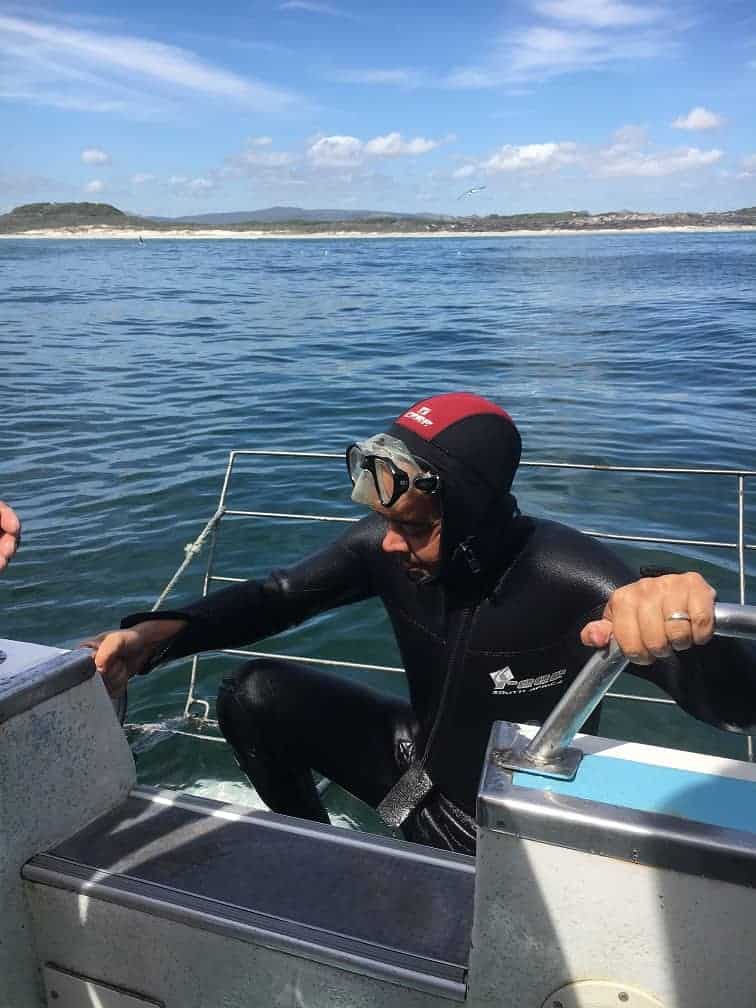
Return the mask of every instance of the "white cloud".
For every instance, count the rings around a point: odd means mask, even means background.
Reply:
[[[603,151],[595,165],[596,173],[601,176],[648,177],[662,177],[712,165],[720,161],[723,156],[723,151],[716,149],[705,151],[695,148],[685,148],[671,151],[647,152],[635,151],[613,147]]]
[[[392,132],[383,136],[376,137],[364,142],[353,136],[336,136],[322,137],[312,143],[307,152],[307,156],[314,164],[350,167],[358,165],[370,157],[387,158],[418,155],[430,152],[446,141],[420,137],[404,140],[399,132]],[[452,136],[445,139],[451,140]]]
[[[0,16],[0,95],[40,103],[102,111],[128,111],[140,104],[154,105],[157,100],[156,88],[180,93],[187,91],[213,98],[231,99],[247,105],[266,108],[279,108],[294,101],[294,96],[285,91],[206,63],[190,51],[135,36],[105,34],[22,17]]]
[[[677,37],[686,25],[680,15],[673,19],[670,9],[662,4],[616,0],[530,0],[531,17],[496,41],[488,59],[482,64],[457,67],[440,79],[441,86],[459,89],[477,89],[518,86],[526,82],[548,80],[556,76],[604,68],[613,69],[664,55],[670,57],[678,47]]]
[[[383,136],[379,136],[368,141],[363,148],[368,155],[387,157],[395,157],[405,155],[417,155],[429,152],[439,147],[442,141],[434,140],[418,137],[404,142],[399,132],[393,132]]]
[[[86,164],[110,165],[111,161],[111,156],[106,152],[97,148],[86,148],[81,151],[81,161]]]
[[[287,0],[279,5],[279,9],[285,11],[303,11],[309,13],[320,14],[335,17],[340,17],[353,19],[354,15],[329,3],[319,2],[315,0]]]
[[[283,180],[283,170],[296,163],[302,157],[289,152],[268,149],[272,143],[272,139],[268,137],[252,137],[247,140],[243,150],[226,158],[219,175],[232,178],[253,178],[258,181],[263,178]]]
[[[102,192],[106,187],[104,181],[97,179],[93,179],[84,186],[84,191],[91,194],[96,194]]]
[[[652,178],[704,171],[722,160],[723,152],[718,149],[704,150],[694,147],[670,149],[653,149],[644,126],[626,125],[614,132],[611,144],[602,148],[578,144],[572,141],[553,141],[520,145],[504,145],[486,157],[474,160],[469,158],[452,173],[452,177],[459,180],[475,176],[518,175],[523,181],[547,173],[555,175],[565,174],[564,169],[569,169],[569,177],[585,179],[619,177]],[[752,161],[756,171],[756,154]]]
[[[533,25],[515,32],[505,39],[495,57],[488,66],[457,68],[445,76],[441,82],[444,87],[462,90],[476,90],[517,85],[530,81],[547,80],[560,75],[642,61],[671,50],[671,44],[658,35],[603,32],[584,27],[570,28],[547,25]]]
[[[363,143],[355,137],[334,135],[336,136],[323,137],[314,142],[307,151],[307,156],[316,164],[346,166],[358,164],[362,160],[363,152]]]
[[[212,191],[216,190],[218,187],[216,180],[203,177],[198,177],[192,178],[180,175],[174,175],[169,178],[169,185],[176,191],[184,195],[200,196]]]
[[[657,6],[623,2],[619,0],[542,0],[534,5],[535,10],[545,17],[570,23],[581,24],[601,28],[611,28],[644,25],[659,21],[664,15],[663,10]]]
[[[700,105],[691,109],[687,115],[676,118],[671,125],[675,128],[689,130],[704,130],[716,128],[722,125],[724,121],[722,117]]]
[[[516,34],[512,40],[510,74],[515,79],[543,78],[646,58],[656,54],[656,45],[649,40],[620,36],[609,36],[600,32],[586,29],[570,30],[551,27],[535,26]]]
[[[637,62],[673,53],[676,47],[674,36],[683,26],[679,17],[674,24],[667,9],[659,4],[627,2],[623,0],[536,0],[531,6],[534,18],[495,43],[490,58],[481,64],[454,67],[446,73],[434,75],[415,69],[367,69],[338,71],[331,76],[340,81],[413,87],[429,87],[459,90],[478,90],[516,86],[530,80],[546,80],[559,75]]]
[[[534,18],[495,42],[489,58],[481,64],[454,67],[445,73],[433,74],[417,69],[360,69],[335,71],[330,77],[343,82],[463,90],[480,90],[506,87],[511,90],[524,82],[549,79],[559,75],[607,67],[612,68],[675,53],[677,46],[675,35],[685,27],[680,17],[673,21],[667,8],[655,3],[625,2],[621,0],[536,0],[530,5]]]
[[[614,134],[614,147],[617,149],[634,149],[648,145],[649,140],[647,126],[629,124],[616,130]]]
[[[248,165],[259,165],[271,167],[279,167],[290,164],[294,159],[293,155],[287,152],[247,150],[236,156],[234,160],[240,163]]]
[[[539,172],[555,170],[578,160],[577,145],[571,141],[538,143],[518,146],[505,145],[488,158],[479,162],[462,166],[454,172],[454,178],[465,178],[474,173],[483,173],[491,175],[507,172]]]
[[[741,170],[736,177],[740,179],[750,179],[756,176],[756,153],[743,157],[741,161]]]
[[[135,173],[131,178],[132,184],[137,185],[141,185],[149,182],[155,180],[155,175],[148,173]]]
[[[112,100],[91,98],[83,94],[77,95],[65,94],[43,86],[35,81],[28,86],[11,85],[0,80],[0,99],[25,102],[63,109],[103,113],[115,113],[130,114],[131,107],[130,102],[123,100]],[[139,118],[150,118],[143,107],[137,116]]]

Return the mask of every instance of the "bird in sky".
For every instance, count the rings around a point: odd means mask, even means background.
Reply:
[[[457,198],[461,199],[464,197],[472,195],[486,189],[486,185],[482,185],[478,186],[475,186],[471,188],[460,194]]]

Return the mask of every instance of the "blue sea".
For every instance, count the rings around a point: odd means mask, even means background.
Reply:
[[[70,647],[94,631],[115,626],[122,615],[151,606],[216,508],[230,450],[239,448],[340,453],[349,441],[376,432],[409,403],[432,393],[466,388],[494,399],[512,414],[522,431],[526,461],[755,469],[753,428],[756,409],[756,233],[655,233],[464,239],[234,240],[0,240],[0,348],[2,359],[0,494],[24,519],[24,546],[0,580],[0,636]],[[575,472],[528,467],[514,484],[523,510],[600,532],[736,542],[737,486],[734,478]],[[226,747],[157,729],[194,730],[182,717],[190,665],[183,661],[132,684],[128,722],[152,727],[129,729],[142,781],[238,797],[249,794]],[[235,469],[228,502],[232,508],[354,517],[343,460],[243,457]],[[214,558],[216,574],[252,578],[295,560],[341,530],[331,522],[223,519]],[[366,602],[265,642],[261,649],[389,666],[399,662],[381,606]],[[741,756],[744,739],[701,726],[668,705],[609,700],[602,725],[603,734]],[[726,601],[739,598],[736,551],[703,546],[619,545],[631,563],[702,569]],[[208,657],[200,661],[197,694],[212,702],[219,674],[236,658]],[[192,563],[167,604],[201,594],[208,550]],[[745,481],[746,540],[756,542],[756,478]],[[344,670],[400,694],[405,689],[400,673]],[[328,799],[338,817],[359,816],[333,788]],[[756,553],[749,551],[747,594],[753,601]],[[626,676],[621,691],[646,694],[650,690]]]

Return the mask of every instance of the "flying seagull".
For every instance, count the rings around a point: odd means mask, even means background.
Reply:
[[[484,184],[479,186],[475,186],[471,188],[460,194],[457,198],[461,199],[464,197],[472,195],[481,191],[487,187]]]

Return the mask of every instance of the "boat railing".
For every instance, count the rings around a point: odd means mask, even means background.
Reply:
[[[683,476],[727,479],[732,481],[736,507],[734,535],[727,539],[703,539],[645,534],[617,533],[591,527],[580,530],[600,540],[649,545],[678,546],[723,550],[736,555],[739,601],[741,605],[746,603],[747,554],[756,549],[756,543],[746,542],[746,480],[756,478],[756,470],[724,468],[647,466],[577,463],[541,460],[522,460],[521,469],[629,473],[651,476]],[[230,451],[217,509],[195,542],[186,547],[187,557],[159,598],[154,608],[158,608],[190,562],[208,539],[209,549],[202,593],[206,595],[213,586],[242,582],[246,579],[216,573],[216,545],[222,520],[228,517],[241,519],[299,521],[348,524],[359,521],[358,517],[289,511],[241,509],[228,506],[232,480],[241,459],[334,460],[343,465],[342,453],[261,449],[235,449]],[[246,649],[226,649],[222,653],[250,658],[265,657],[340,668],[402,674],[405,669],[394,666]],[[196,695],[199,655],[192,658],[184,715],[197,731],[170,731],[210,740],[216,737],[202,733],[206,726],[217,727],[217,722],[210,718],[210,703]],[[649,704],[676,704],[672,699],[615,692],[606,695],[619,700]],[[746,758],[754,762],[754,739],[745,735]]]

